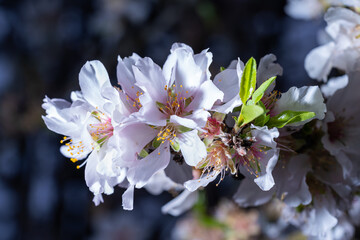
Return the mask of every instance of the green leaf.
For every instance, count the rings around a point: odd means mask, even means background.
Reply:
[[[183,133],[188,132],[192,130],[193,130],[193,129],[180,125],[177,127],[178,132]]]
[[[246,64],[242,75],[240,86],[240,93],[239,93],[241,100],[244,103],[242,104],[246,103],[249,98],[250,98],[256,87],[256,62],[254,58],[250,58]]]
[[[140,153],[139,152],[139,156],[142,158],[146,158],[144,157],[148,156],[148,152],[144,149],[142,149]]]
[[[221,72],[225,70],[225,67],[222,67],[221,65],[220,70]]]
[[[270,128],[273,127],[281,128],[289,124],[293,123],[300,122],[313,118],[316,114],[313,112],[299,111],[295,111],[287,110],[273,117],[268,121],[266,125]]]
[[[242,104],[241,106],[236,107],[232,110],[233,114],[235,112],[240,112],[242,107]]]
[[[256,126],[262,127],[269,121],[270,117],[270,116],[265,113],[259,116],[259,117],[255,119],[254,124]]]
[[[180,146],[178,141],[176,140],[172,140],[171,144],[170,144],[172,149],[176,152],[179,152],[180,150]]]
[[[162,141],[162,140],[159,139],[158,141],[157,138],[158,137],[154,138],[152,142],[152,146],[155,148],[157,148],[161,145]]]
[[[264,93],[271,84],[275,81],[276,77],[277,76],[273,77],[272,77],[263,83],[261,85],[254,93],[252,96],[252,99],[254,103],[255,103],[259,102],[262,98],[264,94]]]
[[[251,122],[263,114],[266,113],[266,109],[259,105],[243,105],[243,106],[239,119],[239,125],[241,126]]]

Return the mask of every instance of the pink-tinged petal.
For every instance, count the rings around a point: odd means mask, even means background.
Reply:
[[[207,175],[208,174],[205,174],[199,179],[190,180],[184,183],[185,188],[191,192],[193,192],[197,190],[197,189],[201,187],[205,187],[211,182],[215,180],[219,174],[219,172],[212,172]]]
[[[123,194],[122,197],[122,205],[124,210],[133,210],[134,196],[134,186],[132,185],[131,184]]]
[[[218,100],[222,101],[224,96],[224,93],[217,88],[213,82],[209,80],[210,81],[205,81],[199,88],[196,92],[193,100],[186,109],[186,111],[193,111],[199,109],[209,110],[213,107],[214,103]]]
[[[166,102],[167,95],[167,91],[166,91],[164,86],[169,85],[168,80],[165,79],[160,67],[154,63],[151,59],[146,57],[137,61],[136,65],[132,68],[136,79],[136,85],[140,87],[145,93],[150,95],[150,96],[154,102],[158,101],[158,102],[162,103]]]
[[[136,96],[137,91],[140,91],[139,87],[135,86],[136,80],[133,72],[133,68],[132,68],[141,57],[134,53],[133,54],[133,55],[129,57],[125,57],[123,60],[120,56],[118,56],[117,75],[118,83],[121,87],[123,91],[127,94],[132,97]]]
[[[150,178],[157,172],[164,169],[168,164],[170,160],[170,147],[168,142],[164,142],[166,143],[162,144],[156,149],[146,157],[140,160],[136,160],[134,164],[129,169],[127,173],[127,177],[130,184],[134,185],[138,188],[140,188],[147,184]]]
[[[81,90],[83,94],[84,99],[90,104],[95,107],[102,109],[102,106],[105,102],[105,100],[101,94],[101,88],[104,87],[111,87],[111,86],[108,74],[105,68],[101,62],[97,61],[92,61],[86,63],[82,68],[79,74],[79,82]]]
[[[144,147],[155,138],[158,131],[143,123],[136,122],[132,122],[124,126],[125,127],[116,128],[114,134],[119,136],[119,145],[121,149],[121,156],[118,160],[118,164],[125,167],[132,163],[137,158],[137,154],[139,154]]]
[[[202,159],[206,157],[207,154],[205,144],[203,143],[198,135],[198,131],[197,130],[194,130],[180,134],[178,138],[179,143],[181,151],[182,154],[186,163],[191,166],[196,166]]]
[[[186,211],[192,208],[197,201],[198,199],[198,193],[197,191],[193,192],[191,192],[185,189],[181,194],[166,204],[161,208],[162,213],[165,214],[169,214],[173,216],[178,216],[185,212]]]
[[[267,55],[266,55],[260,59],[259,65],[257,73],[257,85],[259,86],[264,82],[272,77],[276,76],[280,76],[283,74],[283,70],[281,66],[277,63],[274,62],[278,59],[277,58],[274,54],[269,54]],[[275,80],[269,87],[266,91],[266,93],[268,93],[272,92],[275,86]]]
[[[280,99],[276,103],[273,110],[273,114],[278,114],[282,112],[287,110],[298,111],[306,111],[313,112],[317,115],[313,118],[321,120],[325,118],[326,106],[324,103],[324,99],[318,86],[305,86],[300,88],[292,87],[286,92],[282,94]],[[299,126],[305,124],[313,119],[309,119],[305,121],[289,124],[289,126]]]
[[[320,46],[310,51],[310,53],[306,56],[305,61],[305,68],[309,76],[314,79],[326,81],[329,73],[333,66],[332,60],[335,49],[336,51],[335,45],[332,41],[330,43]]]
[[[275,190],[276,189],[272,189],[269,191],[263,191],[256,186],[256,184],[250,179],[246,178],[242,180],[240,185],[237,191],[233,197],[234,201],[240,206],[243,207],[247,207],[263,205],[264,204],[271,200],[274,194]]]

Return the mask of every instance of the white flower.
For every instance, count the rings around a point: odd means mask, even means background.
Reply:
[[[194,166],[206,156],[206,149],[198,134],[198,130],[205,126],[209,114],[208,110],[212,108],[215,101],[223,98],[223,93],[212,83],[208,69],[212,56],[206,49],[199,54],[194,54],[191,48],[183,44],[174,44],[170,54],[162,69],[149,58],[138,59],[132,69],[136,84],[142,91],[138,99],[141,105],[140,110],[132,115],[137,118],[137,122],[130,123],[118,133],[128,138],[122,138],[120,145],[126,146],[120,159],[121,165],[128,168],[127,177],[131,188],[135,187],[140,188],[146,185],[151,177],[157,172],[166,168],[170,160],[170,146],[176,151],[181,151],[185,161],[189,166]],[[149,155],[139,160],[139,153],[153,140],[155,149]]]
[[[85,169],[85,179],[88,187],[95,195],[94,199],[95,205],[102,201],[101,193],[113,194],[113,186],[123,181],[125,177],[125,173],[123,169],[119,169],[112,165],[112,161],[118,154],[118,147],[114,136],[114,128],[120,124],[124,109],[117,90],[111,86],[108,75],[103,65],[98,61],[86,62],[80,72],[79,77],[81,92],[73,92],[71,96],[73,103],[60,99],[50,99],[45,96],[43,107],[46,111],[47,116],[43,116],[45,123],[49,129],[66,137],[60,142],[65,144],[60,149],[64,156],[68,157],[74,162],[81,160],[86,159],[78,168],[87,163]]]
[[[330,8],[325,15],[325,19],[328,24],[326,31],[333,40],[328,43],[312,50],[307,56],[305,60],[305,68],[310,77],[316,79],[326,81],[329,74],[332,68],[337,68],[345,71],[352,67],[356,60],[360,55],[360,15],[348,9],[342,8]]]
[[[275,184],[274,188],[267,192],[262,191],[254,186],[248,179],[244,179],[241,183],[237,192],[234,196],[234,200],[241,206],[245,207],[252,206],[258,206],[268,202],[274,195],[276,196],[289,206],[296,207],[301,204],[306,205],[311,202],[312,198],[306,183],[306,175],[310,170],[309,157],[305,155],[297,155],[290,159],[286,165],[283,161],[277,164],[273,172]]]
[[[322,139],[323,146],[336,158],[343,168],[345,178],[351,180],[352,183],[356,185],[360,185],[360,180],[359,161],[358,161],[360,154],[358,147],[360,143],[358,137],[360,132],[359,119],[360,114],[359,97],[358,90],[360,87],[360,71],[355,71],[348,73],[349,81],[347,86],[335,92],[333,96],[330,97],[327,103],[328,112],[324,121],[323,128],[325,134]]]
[[[312,207],[306,207],[305,209],[297,210],[295,208],[287,207],[283,209],[282,217],[287,220],[292,224],[300,228],[305,235],[309,237],[324,239],[325,236],[337,225],[338,221],[335,215],[336,211],[334,199],[328,198],[325,194],[313,200],[314,202]]]

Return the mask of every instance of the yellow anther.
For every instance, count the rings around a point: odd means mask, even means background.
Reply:
[[[180,85],[180,89],[181,88],[184,86]]]
[[[160,152],[158,152],[158,155],[160,155]]]
[[[81,167],[78,165],[75,167],[78,169]]]

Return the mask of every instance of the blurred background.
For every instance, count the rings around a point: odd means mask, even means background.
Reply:
[[[79,88],[77,75],[85,61],[97,59],[104,63],[114,84],[116,80],[117,56],[126,57],[135,52],[142,56],[149,56],[160,65],[164,63],[173,42],[182,42],[188,44],[197,52],[208,47],[214,56],[210,71],[215,75],[221,66],[227,67],[230,61],[239,57],[244,61],[253,56],[259,61],[265,54],[274,53],[285,70],[283,76],[277,80],[278,90],[286,91],[289,87],[315,83],[308,78],[303,66],[305,55],[317,45],[317,31],[325,25],[322,19],[302,21],[292,19],[284,14],[285,0],[110,0],[0,0],[0,207],[0,239],[188,239],[224,239],[221,227],[211,231],[196,223],[196,212],[204,211],[200,209],[176,218],[161,214],[161,206],[173,198],[168,192],[155,197],[142,190],[135,191],[135,210],[131,212],[122,211],[121,196],[124,190],[119,187],[112,196],[104,196],[105,203],[96,208],[92,202],[92,196],[85,184],[83,168],[78,171],[74,164],[59,154],[60,136],[48,131],[41,118],[44,111],[40,108],[45,94],[51,98],[64,98],[70,101],[70,92]],[[259,211],[270,212],[276,208],[272,206],[262,210],[240,210],[228,202],[224,202],[223,197],[231,198],[238,185],[236,178],[221,182],[220,187],[210,186],[206,192],[207,206],[206,212],[212,212],[220,222],[228,221],[235,229],[243,231],[227,239],[288,239],[286,232],[292,230],[278,224],[271,228],[271,214],[264,227],[259,216]]]

